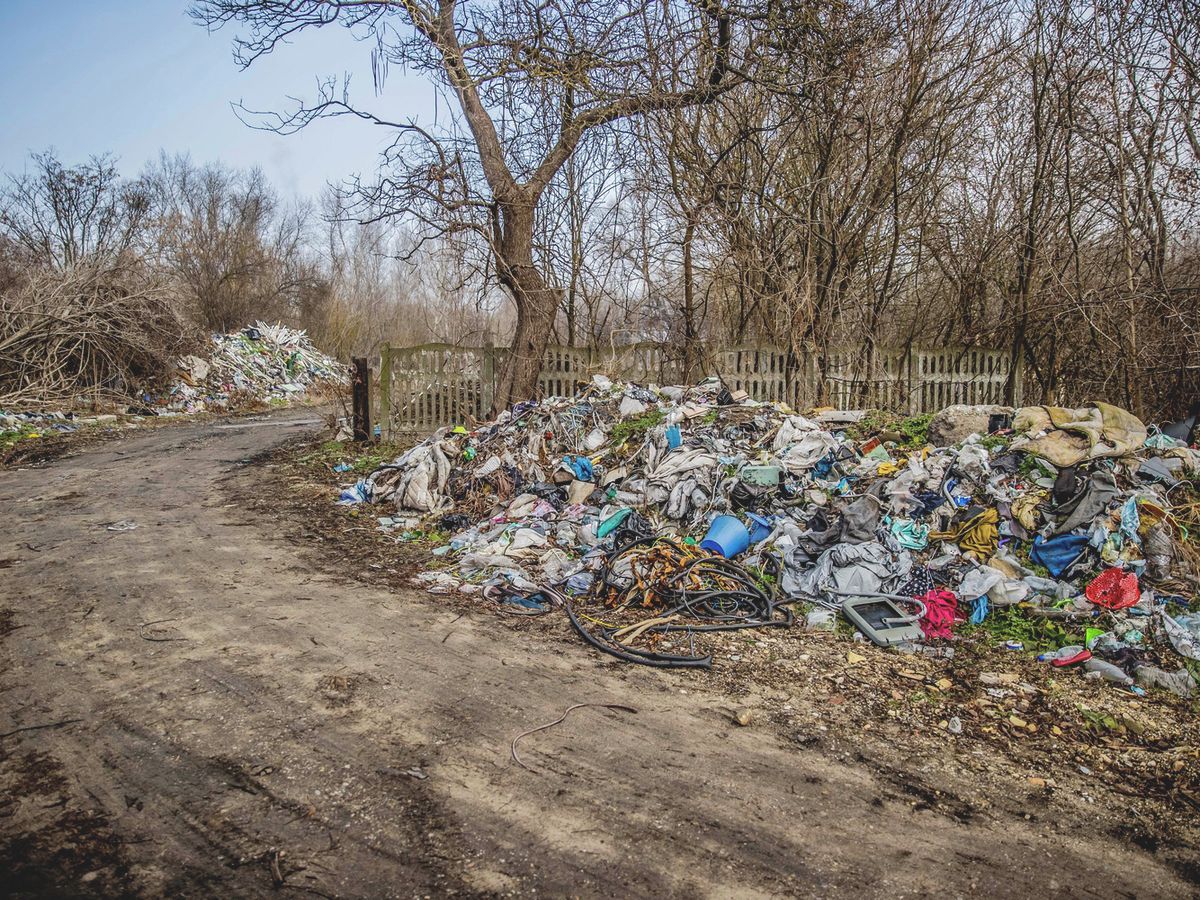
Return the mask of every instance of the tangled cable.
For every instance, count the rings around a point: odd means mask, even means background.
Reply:
[[[579,611],[569,599],[564,603],[571,623],[588,644],[626,661],[660,667],[710,667],[712,655],[695,653],[694,635],[698,633],[762,627],[784,627],[793,624],[793,613],[777,601],[775,591],[735,562],[660,538],[638,538],[617,546],[604,560],[588,598],[606,611],[607,616],[639,609],[651,611],[654,615],[624,624],[613,624]],[[687,634],[692,651],[688,654],[663,653],[650,647],[635,647],[632,642],[672,633]],[[768,575],[777,580],[779,572],[778,560],[767,555]],[[594,630],[584,625],[584,619],[601,627]]]

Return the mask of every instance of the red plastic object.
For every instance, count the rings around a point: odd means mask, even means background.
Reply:
[[[1092,658],[1092,654],[1089,650],[1085,649],[1069,658],[1065,659],[1055,659],[1051,660],[1051,665],[1055,667],[1063,667],[1087,661]]]
[[[1089,583],[1085,591],[1088,600],[1097,605],[1112,610],[1124,609],[1134,605],[1140,600],[1140,591],[1136,575],[1115,567],[1106,570]]]

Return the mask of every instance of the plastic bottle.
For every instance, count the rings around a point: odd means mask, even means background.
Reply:
[[[1084,647],[1076,645],[1070,645],[1057,650],[1041,654],[1037,658],[1039,662],[1051,662],[1055,660],[1062,660],[1069,659],[1077,655],[1083,651]]]
[[[1117,684],[1132,685],[1135,681],[1121,669],[1115,665],[1099,659],[1094,658],[1087,660],[1082,667],[1089,673],[1098,673],[1103,679]]]
[[[1190,698],[1196,692],[1197,686],[1196,682],[1187,669],[1182,668],[1174,672],[1169,673],[1157,667],[1148,665],[1138,667],[1135,671],[1136,682],[1144,687],[1154,687],[1163,689],[1185,699]]]

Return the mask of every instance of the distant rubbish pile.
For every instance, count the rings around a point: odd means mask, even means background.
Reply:
[[[623,659],[655,666],[708,666],[712,655],[705,645],[711,631],[799,625],[816,630],[833,630],[839,617],[880,646],[945,657],[962,628],[990,628],[998,643],[1137,692],[1152,684],[1188,696],[1197,688],[1185,666],[1199,661],[1200,451],[1103,402],[1080,410],[1045,407],[1001,410],[952,446],[932,447],[927,435],[946,433],[936,417],[884,423],[830,410],[803,416],[781,404],[758,403],[711,380],[694,387],[644,387],[597,377],[575,396],[522,403],[477,428],[451,424],[341,492],[342,503],[379,505],[379,526],[399,539],[435,535],[444,566],[419,575],[430,591],[470,593],[509,612],[536,615],[562,608],[588,644]]]
[[[347,382],[346,366],[315,349],[304,331],[259,322],[238,332],[213,335],[212,353],[206,358],[193,355],[181,357],[176,380],[157,404],[170,410],[194,412],[210,409],[227,409],[249,401],[268,402],[295,398],[322,386],[344,386]]]
[[[16,406],[10,409],[0,408],[0,464],[14,447],[91,428],[107,430],[136,428],[144,416],[170,417],[209,411],[221,412],[302,398],[317,390],[346,388],[348,381],[347,367],[316,349],[303,331],[260,323],[235,333],[213,335],[210,355],[188,355],[177,360],[174,373],[165,380],[166,387],[140,387],[132,396],[128,387],[97,405],[94,397],[80,397],[75,405],[64,401],[60,411]]]

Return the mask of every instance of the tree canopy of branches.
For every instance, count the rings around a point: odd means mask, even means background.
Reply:
[[[374,43],[376,82],[381,87],[391,66],[425,73],[455,96],[461,113],[454,126],[438,132],[410,122],[391,121],[356,106],[330,81],[316,101],[275,119],[274,127],[287,131],[328,115],[356,115],[396,130],[396,139],[387,155],[387,171],[376,183],[358,186],[366,217],[413,215],[437,233],[472,230],[485,239],[496,278],[509,291],[516,308],[516,327],[496,395],[499,406],[533,393],[542,358],[562,296],[535,260],[534,235],[540,206],[550,184],[590,131],[642,114],[709,103],[743,80],[738,62],[748,42],[734,38],[735,16],[717,0],[652,4],[622,0],[504,0],[494,3],[461,3],[457,0],[369,2],[329,0],[202,0],[193,5],[194,16],[211,28],[235,21],[244,29],[236,41],[238,60],[246,66],[305,29],[339,25]]]
[[[51,152],[33,153],[30,169],[18,175],[10,175],[0,205],[0,229],[12,255],[22,257],[25,263],[61,271],[83,263],[115,266],[132,250],[150,209],[144,191],[121,180],[114,161],[108,156],[97,156],[79,166],[67,167]]]
[[[10,297],[46,274],[102,269],[154,280],[181,320],[224,331],[261,316],[297,323],[337,353],[370,353],[386,342],[512,343],[496,400],[501,405],[536,393],[536,372],[549,341],[592,348],[652,339],[673,353],[691,378],[710,373],[713,350],[741,344],[784,347],[795,371],[825,373],[829,359],[851,357],[859,384],[884,376],[898,348],[910,364],[922,347],[1003,348],[1024,365],[1007,387],[1013,402],[1071,404],[1105,398],[1148,418],[1182,413],[1200,392],[1200,4],[1197,0],[745,0],[673,0],[651,5],[605,0],[195,0],[192,11],[206,26],[234,28],[237,59],[246,66],[312,28],[347,28],[370,52],[379,107],[395,108],[388,71],[417,73],[451,101],[451,115],[432,122],[361,107],[343,82],[326,80],[311,100],[277,113],[241,113],[256,125],[287,132],[332,115],[366,120],[391,136],[376,174],[344,181],[316,204],[283,202],[261,174],[167,158],[124,180],[103,155],[73,168],[44,153],[0,186],[0,294]]]
[[[163,157],[142,176],[140,183],[153,208],[153,249],[163,270],[170,273],[197,323],[210,331],[227,332],[257,318],[283,319],[313,300],[324,290],[304,246],[306,217],[304,209],[285,209],[259,169],[240,171],[217,165],[197,166],[185,157]]]

